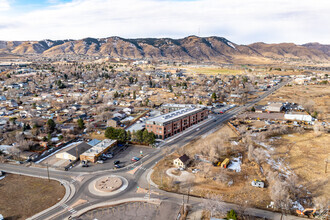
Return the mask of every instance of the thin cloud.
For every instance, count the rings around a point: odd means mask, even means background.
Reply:
[[[10,5],[8,0],[0,0],[0,11],[8,11],[10,9]]]
[[[68,3],[61,3],[46,8],[6,17],[9,23],[23,23],[17,27],[10,27],[1,29],[1,37],[5,40],[38,40],[47,38],[54,39],[65,39],[69,38],[78,39],[86,37],[99,37],[118,36],[130,38],[143,37],[166,37],[181,38],[191,34],[206,36],[215,35],[225,37],[237,43],[250,43],[258,41],[271,42],[288,42],[303,43],[313,41],[318,41],[322,43],[329,43],[330,30],[326,27],[330,26],[329,1],[320,1],[316,4],[309,0],[271,0],[267,1],[261,0],[252,0],[248,1],[238,0],[201,0],[189,1],[155,0],[75,0]]]

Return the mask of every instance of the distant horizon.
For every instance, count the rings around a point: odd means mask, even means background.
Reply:
[[[330,45],[330,43],[322,43],[314,41],[315,42],[308,42],[297,44],[299,43],[291,42],[267,42],[261,41],[253,42],[245,44],[238,42],[231,41],[230,39],[226,38],[227,37],[213,35],[207,36],[187,35],[188,36],[175,38],[173,37],[128,37],[117,36],[99,37],[94,37],[88,36],[90,37],[77,38],[55,39],[45,38],[47,39],[33,40],[6,40],[0,39],[0,41],[15,42],[36,42],[49,40],[52,41],[67,41],[65,40],[72,41],[76,41],[85,39],[89,38],[96,39],[103,39],[116,37],[129,40],[130,39],[134,40],[141,39],[169,39],[178,40],[190,37],[206,38],[213,37],[225,38],[227,40],[238,45],[247,45],[256,43],[273,44],[284,44],[282,43],[289,44],[303,45],[308,44],[313,44]]]

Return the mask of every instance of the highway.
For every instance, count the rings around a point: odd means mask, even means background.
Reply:
[[[52,207],[32,217],[31,219],[64,219],[73,218],[82,210],[97,204],[114,203],[123,200],[129,200],[132,198],[146,198],[148,195],[135,192],[138,186],[146,190],[151,186],[146,177],[155,164],[163,158],[165,153],[166,148],[168,153],[174,151],[177,146],[181,147],[187,144],[196,138],[200,138],[205,135],[215,130],[225,122],[241,113],[286,84],[289,81],[285,81],[261,95],[261,96],[243,106],[239,106],[223,114],[214,116],[214,118],[210,119],[206,122],[201,122],[199,126],[185,131],[172,137],[161,144],[159,148],[152,153],[147,157],[136,163],[139,167],[133,175],[127,172],[134,167],[127,167],[116,170],[105,170],[94,172],[78,172],[74,170],[66,171],[61,171],[50,168],[50,178],[60,181],[66,188],[66,194],[62,200]],[[98,196],[90,192],[89,187],[90,183],[100,177],[111,174],[121,176],[129,182],[127,188],[123,191],[111,196]],[[20,165],[0,164],[0,169],[7,172],[44,178],[48,176],[46,168],[39,168]],[[163,191],[154,187],[151,189],[160,195],[151,194],[151,199],[156,199],[170,201],[178,203],[182,203],[183,195]],[[275,212],[265,211],[265,210],[249,208],[244,211],[251,216],[265,217],[271,219],[280,219],[280,214]],[[203,199],[190,196],[189,205],[200,205]],[[237,210],[238,206],[234,204],[227,203],[223,203],[223,207],[228,210],[233,208]],[[285,216],[285,219],[302,219],[295,216]],[[84,203],[74,206],[77,201],[86,201]]]

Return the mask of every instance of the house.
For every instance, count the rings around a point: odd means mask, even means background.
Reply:
[[[0,96],[0,101],[6,101],[7,100],[5,96]]]
[[[108,120],[107,121],[107,127],[114,127],[115,128],[119,126],[120,124],[120,119],[118,117],[114,117]]]
[[[262,105],[256,105],[255,107],[254,105],[255,112],[258,113],[263,113],[263,111],[264,111],[266,107]]]
[[[125,112],[121,111],[118,112],[113,114],[113,116],[118,118],[121,119],[125,118],[126,116]]]
[[[129,115],[133,112],[134,108],[135,107],[130,106],[128,107],[123,109],[123,112],[128,115]]]
[[[6,101],[6,104],[10,107],[18,107],[18,105],[16,101],[12,99],[8,101]]]
[[[190,161],[190,158],[185,154],[180,157],[176,159],[174,159],[173,163],[176,167],[181,168],[186,168],[186,167]]]

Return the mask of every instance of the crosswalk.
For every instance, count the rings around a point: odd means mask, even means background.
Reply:
[[[144,199],[149,199],[150,198],[149,193],[146,193],[144,197]]]
[[[72,208],[66,204],[62,204],[61,207],[65,210],[66,210],[71,213],[73,214],[77,212],[77,211]]]

